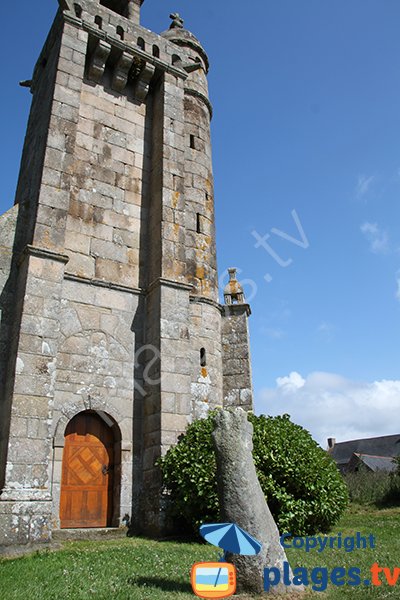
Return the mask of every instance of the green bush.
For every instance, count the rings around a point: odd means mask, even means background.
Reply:
[[[189,426],[185,434],[181,435],[176,445],[171,447],[166,454],[159,462],[163,478],[164,485],[169,495],[168,512],[174,521],[183,528],[190,526],[196,533],[201,522],[213,522],[218,518],[219,510],[216,476],[216,460],[211,437],[214,426],[212,412],[209,418],[196,421]]]
[[[395,506],[400,506],[400,475],[397,473],[390,473],[390,483],[389,488],[386,493],[381,500],[376,501],[376,505],[380,507]]]
[[[380,503],[389,492],[390,488],[391,480],[389,473],[380,471],[375,473],[367,470],[361,470],[357,472],[344,474],[344,480],[348,488],[350,500],[357,504],[365,505],[369,504]]]
[[[259,480],[273,515],[281,532],[290,532],[294,535],[311,535],[319,531],[326,531],[337,522],[348,502],[347,488],[331,458],[312,439],[309,433],[301,427],[292,423],[288,415],[272,417],[248,415],[254,427],[253,444],[253,456]],[[196,531],[202,522],[219,521],[219,509],[216,479],[216,461],[211,436],[214,426],[214,415],[210,414],[208,418],[194,422],[180,438],[176,446],[171,447],[160,463],[165,488],[170,495],[169,510],[171,518]]]
[[[356,504],[365,505],[373,504],[379,507],[391,506],[400,504],[400,475],[396,472],[390,473],[383,471],[372,472],[365,469],[361,469],[357,472],[347,473],[344,476],[344,480],[348,488],[350,500]]]

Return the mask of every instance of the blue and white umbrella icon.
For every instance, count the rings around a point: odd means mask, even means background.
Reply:
[[[221,524],[205,524],[200,527],[200,534],[204,539],[213,545],[224,549],[224,557],[227,552],[234,554],[247,555],[256,555],[261,551],[262,544],[237,525],[232,523],[225,523]]]

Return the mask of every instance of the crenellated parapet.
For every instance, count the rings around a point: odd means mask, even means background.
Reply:
[[[111,1],[101,4],[92,0],[59,0],[61,13],[65,21],[78,27],[88,33],[87,65],[86,72],[88,79],[100,84],[107,68],[112,71],[112,88],[121,93],[130,85],[134,90],[134,94],[137,100],[144,101],[152,82],[162,73],[168,72],[186,81],[189,73],[202,67],[208,71],[208,60],[203,50],[203,65],[194,64],[185,48],[177,48],[176,35],[171,40],[165,39],[139,25],[136,19],[132,19],[109,8],[108,5],[114,5]],[[143,2],[136,0],[132,9]]]

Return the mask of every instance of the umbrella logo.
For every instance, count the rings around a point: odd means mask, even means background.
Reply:
[[[200,526],[200,533],[204,539],[213,545],[219,547],[224,551],[219,562],[214,563],[210,562],[197,563],[193,565],[191,573],[191,582],[193,591],[199,598],[226,598],[232,596],[236,590],[236,570],[234,565],[226,562],[226,553],[245,555],[257,555],[260,551],[263,545],[236,524],[228,523],[223,524],[209,524]]]

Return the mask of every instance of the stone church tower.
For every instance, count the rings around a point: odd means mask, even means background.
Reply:
[[[225,291],[225,305],[218,302],[210,128],[212,111],[207,88],[208,57],[197,38],[184,28],[180,15],[173,15],[170,29],[159,36],[140,25],[141,0],[59,0],[59,9],[29,85],[33,96],[14,207],[0,217],[0,544],[47,541],[56,528],[117,527],[129,519],[135,530],[157,535],[164,527],[159,472],[155,463],[193,419],[205,416],[210,408],[226,404],[252,408],[252,398],[247,321],[250,311],[233,269]]]

